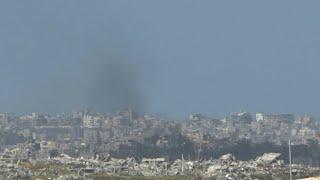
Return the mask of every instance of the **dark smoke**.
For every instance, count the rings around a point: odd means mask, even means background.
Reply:
[[[145,112],[145,97],[141,87],[140,68],[126,57],[122,57],[118,55],[114,55],[113,53],[105,54],[107,53],[100,53],[92,58],[88,60],[88,77],[87,98],[88,103],[96,109],[102,111],[113,111],[121,109],[130,108],[134,111],[138,113]]]

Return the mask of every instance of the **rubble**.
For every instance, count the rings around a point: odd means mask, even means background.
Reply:
[[[296,179],[299,180],[320,180],[320,177],[308,177],[310,178]]]
[[[280,153],[264,153],[266,154],[261,155],[263,156],[257,157],[256,162],[260,164],[262,164],[263,162],[263,164],[267,163],[268,164],[273,163],[277,161],[281,155]]]
[[[248,180],[268,178],[271,179],[278,179],[284,175],[288,174],[289,170],[288,166],[279,163],[279,159],[282,155],[278,153],[265,153],[263,155],[248,161],[237,160],[232,154],[225,154],[218,159],[214,159],[201,161],[187,161],[182,158],[172,161],[168,161],[164,158],[143,158],[139,161],[132,157],[124,159],[109,158],[106,162],[95,159],[85,158],[75,158],[65,155],[60,155],[56,158],[40,161],[23,162],[6,159],[0,159],[1,172],[0,179],[16,179],[22,177],[26,179],[33,177],[45,177],[53,179],[88,179],[94,175],[117,176],[125,177],[126,176],[133,177],[138,176],[153,177],[176,176],[180,175],[200,178],[205,179],[221,179],[232,180],[241,179]],[[320,168],[313,167],[313,168],[300,165],[292,165],[294,178],[305,177],[311,177],[315,175],[320,175]]]
[[[234,156],[231,154],[224,154],[226,155],[222,155],[219,159],[223,161],[235,161],[236,160]]]

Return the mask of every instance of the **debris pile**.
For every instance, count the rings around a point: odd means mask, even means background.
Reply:
[[[276,153],[265,153],[263,155],[248,161],[237,160],[232,154],[225,154],[218,159],[199,161],[187,161],[182,158],[174,161],[169,161],[164,158],[144,158],[138,160],[132,157],[125,159],[121,159],[109,158],[103,161],[95,159],[77,158],[67,158],[59,156],[58,158],[50,159],[46,161],[37,161],[25,163],[0,161],[1,171],[0,179],[12,179],[23,178],[27,179],[33,177],[49,177],[52,179],[79,179],[80,177],[86,179],[92,175],[121,176],[134,176],[157,177],[182,175],[204,179],[223,179],[230,180],[243,179],[247,180],[262,179],[286,179],[289,173],[289,168],[280,158],[282,154]],[[311,177],[320,175],[320,167],[308,167],[301,165],[293,165],[292,170],[295,178]]]

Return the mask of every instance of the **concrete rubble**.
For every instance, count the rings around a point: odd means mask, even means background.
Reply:
[[[219,160],[215,160],[210,162],[209,166],[205,172],[204,178],[213,179],[226,179],[230,180],[241,179],[259,179],[263,177],[267,177],[270,179],[278,179],[281,174],[285,174],[289,172],[288,170],[288,166],[284,165],[280,158],[281,154],[277,153],[266,153],[258,157],[254,160],[246,161],[239,161],[235,159],[235,157],[230,154],[222,155]],[[299,170],[301,172],[300,176],[307,176],[309,172],[307,169],[301,167]],[[296,170],[296,175],[298,169],[293,169]],[[316,171],[311,171],[314,172]]]
[[[259,163],[269,163],[267,164],[273,163],[277,161],[281,155],[280,153],[264,153],[266,154],[261,155],[263,156],[257,157],[256,162]]]
[[[0,161],[1,171],[0,179],[27,179],[31,177],[48,177],[59,180],[68,179],[90,179],[89,176],[96,174],[103,174],[113,176],[135,176],[156,177],[183,175],[193,177],[198,177],[202,179],[221,179],[232,180],[241,179],[250,180],[267,178],[272,179],[276,179],[289,173],[289,168],[280,160],[281,154],[277,153],[265,153],[263,155],[248,161],[237,160],[235,156],[231,154],[226,154],[217,159],[201,161],[188,161],[183,159],[178,159],[173,161],[169,161],[164,158],[144,158],[137,160],[132,157],[125,159],[108,158],[108,160],[100,161],[96,159],[76,158],[61,156],[41,162],[37,161],[31,162],[29,167],[20,162],[14,162]],[[293,165],[293,172],[296,177],[310,177],[320,175],[320,168],[313,168],[300,165]],[[36,171],[35,167],[40,167]]]

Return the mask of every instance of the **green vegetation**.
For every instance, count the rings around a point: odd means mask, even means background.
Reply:
[[[50,153],[50,158],[53,158],[58,156],[59,155],[59,151],[56,149],[52,149],[51,151],[50,149],[49,155]]]

